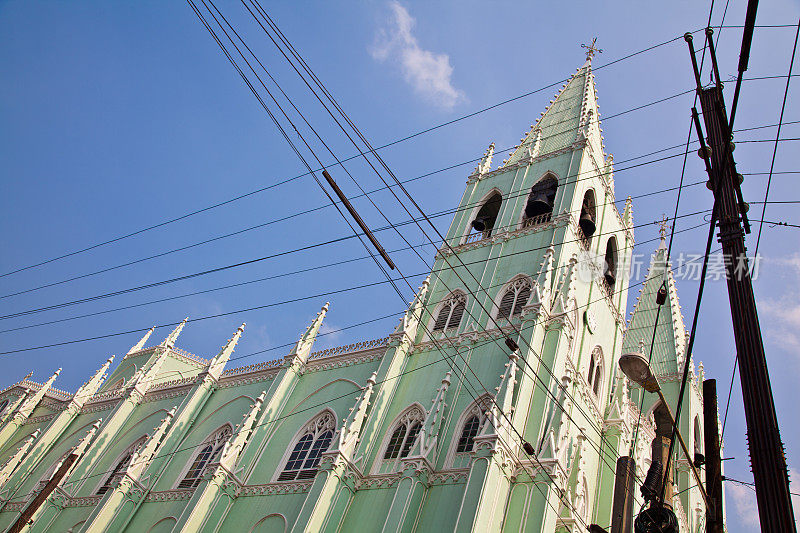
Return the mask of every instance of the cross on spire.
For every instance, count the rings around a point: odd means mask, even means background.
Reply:
[[[603,51],[602,49],[595,47],[597,38],[595,37],[589,45],[585,44],[580,45],[582,48],[586,49],[586,61],[590,61],[596,53],[602,53]]]
[[[662,219],[660,223],[660,227],[659,230],[661,241],[664,242],[666,241],[666,237],[668,224],[667,225],[668,219],[666,215],[662,214]]]

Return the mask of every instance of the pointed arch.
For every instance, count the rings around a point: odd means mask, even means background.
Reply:
[[[435,309],[433,316],[432,322],[428,329],[433,332],[457,329],[461,322],[465,309],[467,300],[466,295],[463,291],[456,289],[441,300]]]
[[[503,286],[497,295],[494,308],[495,319],[511,319],[521,314],[530,297],[533,285],[531,278],[524,274],[518,274]]]
[[[520,227],[529,227],[547,222],[551,219],[559,182],[558,177],[551,171],[547,171],[532,187],[527,199],[526,204],[521,214],[521,222]]]
[[[607,241],[604,262],[604,281],[612,294],[616,283],[618,268],[618,262],[617,241],[615,236],[611,236]]]
[[[378,456],[378,470],[382,473],[390,472],[396,470],[400,460],[408,456],[416,441],[426,416],[426,411],[421,404],[415,402],[400,413],[393,421],[383,439]]]
[[[697,414],[694,419],[693,430],[694,449],[694,453],[704,455],[703,433],[701,429],[700,417]]]
[[[605,363],[602,348],[599,346],[595,346],[590,355],[587,376],[587,381],[589,388],[594,396],[599,399],[602,398],[604,383]]]
[[[487,413],[491,407],[492,399],[490,395],[486,394],[469,404],[464,410],[457,421],[445,463],[447,467],[458,468],[468,468],[474,448],[474,440],[484,429],[488,421]]]
[[[498,220],[503,199],[503,194],[501,190],[495,187],[486,193],[476,205],[473,209],[471,213],[463,233],[460,244],[489,237],[492,235]],[[477,235],[472,238],[471,235]]]
[[[249,531],[249,533],[285,533],[287,526],[287,521],[285,516],[280,513],[272,513],[257,521]]]
[[[578,224],[580,229],[580,236],[586,247],[591,243],[591,239],[596,230],[596,197],[594,189],[589,188],[584,192]]]
[[[115,486],[119,482],[130,463],[132,456],[146,441],[149,436],[143,435],[126,448],[117,458],[113,464],[115,465],[94,492],[97,495],[102,495]]]
[[[337,425],[335,413],[329,409],[325,409],[307,422],[297,433],[286,450],[274,477],[274,481],[287,481],[311,479],[316,475],[322,454],[329,448],[335,434]]]
[[[197,449],[196,453],[192,457],[184,469],[175,488],[178,489],[192,489],[197,487],[202,479],[203,474],[207,466],[218,459],[222,451],[225,444],[231,436],[233,431],[231,424],[226,423],[210,434]]]
[[[147,531],[147,533],[166,533],[172,531],[173,527],[177,524],[177,519],[171,516],[160,519],[151,526]]]

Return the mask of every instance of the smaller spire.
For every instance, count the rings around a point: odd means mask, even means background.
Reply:
[[[351,461],[367,413],[377,376],[377,372],[373,372],[368,379],[361,395],[345,420],[340,433],[338,446],[339,452],[345,455]]]
[[[432,401],[432,404],[423,423],[422,428],[411,455],[416,456],[428,456],[431,452],[435,450],[442,418],[442,412],[445,407],[445,403],[446,393],[451,383],[451,373],[449,370],[445,375]]]
[[[508,422],[505,418],[510,417],[513,403],[513,393],[516,382],[517,361],[520,353],[516,350],[509,355],[509,360],[505,365],[505,370],[501,377],[501,382],[495,389],[494,399],[491,404],[487,413],[490,422],[484,425],[483,434],[498,433],[502,431],[508,432]]]
[[[158,426],[154,428],[154,433],[142,448],[135,451],[130,461],[127,471],[128,475],[137,478],[142,474],[152,460],[161,444],[174,417],[177,406],[173,406],[167,413]]]
[[[557,291],[554,298],[552,306],[553,314],[561,314],[566,313],[571,310],[574,303],[575,288],[577,276],[576,273],[576,266],[578,262],[576,254],[573,254],[569,260]]]
[[[208,369],[209,373],[216,379],[218,379],[234,350],[234,349],[243,333],[245,326],[243,322],[234,334],[223,347],[218,355],[217,355],[210,361]]]
[[[73,453],[80,457],[87,450],[99,428],[102,423],[103,419],[99,418],[94,422],[89,430],[74,449]]]
[[[496,143],[492,142],[487,149],[484,154],[474,172],[478,174],[483,174],[488,173],[491,169],[492,161]]]
[[[555,249],[551,244],[545,252],[539,271],[532,290],[532,294],[527,305],[539,305],[541,310],[547,312],[550,306],[550,294],[552,282],[552,274]]]
[[[623,216],[623,222],[625,226],[629,229],[633,229],[633,214],[632,197],[628,196],[625,201],[625,204]]]
[[[305,364],[310,353],[317,335],[329,308],[329,302],[326,302],[310,325],[300,338],[290,353],[288,357],[297,359],[300,363]]]
[[[23,443],[17,451],[3,466],[0,470],[0,489],[7,482],[10,477],[25,458],[28,452],[39,435],[41,430],[38,427]]]
[[[173,348],[178,337],[182,331],[188,320],[187,316],[165,339],[160,346],[170,349]]]
[[[137,343],[128,351],[126,355],[130,355],[139,351],[143,348],[145,344],[155,329],[155,325],[148,330],[138,343]]]
[[[72,401],[82,406],[88,398],[95,394],[105,380],[107,370],[114,360],[114,356],[112,354],[106,361],[87,382],[83,384],[73,396]]]
[[[266,391],[263,391],[260,396],[256,399],[249,412],[245,414],[242,423],[237,428],[234,434],[225,444],[219,460],[220,464],[233,473],[240,456],[250,437],[251,433],[259,412],[266,396]]]

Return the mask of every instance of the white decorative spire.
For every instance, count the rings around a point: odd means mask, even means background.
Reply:
[[[442,418],[442,412],[445,407],[445,403],[446,393],[451,383],[451,373],[448,371],[445,375],[432,401],[432,406],[428,411],[420,432],[411,455],[427,457],[431,452],[435,450]]]
[[[633,221],[633,214],[632,197],[628,196],[625,201],[625,206],[623,216],[623,223],[627,228],[632,230],[634,224]]]
[[[505,365],[505,370],[501,377],[501,382],[495,389],[494,399],[487,414],[489,418],[489,423],[485,424],[482,433],[487,434],[504,432],[507,440],[511,438],[508,428],[508,422],[507,418],[510,418],[513,402],[513,393],[516,382],[517,361],[519,357],[518,349],[509,355],[509,360]],[[511,442],[510,439],[505,442]]]
[[[73,396],[72,401],[79,408],[93,395],[94,395],[103,383],[106,377],[107,370],[113,362],[115,356],[111,355],[106,361],[87,382],[83,384]]]
[[[23,443],[17,451],[3,466],[0,470],[0,488],[4,487],[3,486],[13,473],[22,462],[35,441],[38,437],[40,433],[40,429],[37,428]]]
[[[220,464],[229,471],[233,472],[241,454],[250,437],[254,425],[266,395],[266,391],[263,391],[260,396],[256,399],[249,412],[245,414],[242,423],[237,428],[235,433],[226,443],[220,458]]]
[[[350,413],[344,422],[339,436],[338,447],[339,452],[351,461],[365,419],[370,401],[376,381],[377,372],[374,372],[368,379],[361,395],[357,401],[355,407],[350,409]]]
[[[218,379],[222,373],[239,340],[243,333],[245,327],[245,323],[242,323],[235,333],[223,347],[218,355],[217,355],[210,361],[208,369],[209,374],[216,379]]]
[[[138,343],[137,343],[128,351],[126,355],[130,355],[139,351],[142,350],[145,344],[155,329],[155,325],[148,330]]]
[[[326,302],[310,325],[300,338],[290,353],[287,357],[292,358],[303,365],[307,361],[319,330],[329,308],[329,302]]]
[[[158,426],[154,428],[154,433],[148,440],[143,447],[135,451],[132,456],[127,471],[128,475],[136,479],[138,479],[153,459],[165,436],[169,426],[173,419],[177,406],[174,406],[166,415]]]
[[[99,429],[103,419],[101,417],[94,422],[89,430],[79,442],[72,453],[77,455],[80,457],[88,448],[91,444],[95,435]]]
[[[483,174],[488,173],[491,169],[492,161],[496,143],[492,142],[487,149],[479,163],[474,172],[478,174]]]
[[[409,338],[413,338],[416,333],[416,328],[421,318],[426,298],[430,283],[430,276],[428,276],[419,288],[414,299],[410,302],[407,310],[401,319],[399,324],[395,332],[398,333],[406,332]]]
[[[554,315],[566,313],[572,309],[574,305],[575,288],[577,275],[576,273],[577,255],[573,254],[570,258],[561,279],[560,285],[555,294],[552,306],[552,312]]]
[[[165,339],[160,345],[161,346],[169,349],[173,348],[178,337],[182,331],[188,320],[187,316]]]
[[[555,249],[551,244],[545,252],[543,258],[539,271],[533,286],[531,296],[527,305],[530,306],[539,306],[541,312],[549,312],[550,306],[552,279],[552,274]]]
[[[26,399],[22,404],[17,412],[13,416],[18,420],[23,421],[27,419],[51,387],[56,378],[57,378],[62,370],[60,367],[54,373],[41,387],[36,393]]]

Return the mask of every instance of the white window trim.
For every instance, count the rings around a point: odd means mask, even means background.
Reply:
[[[143,445],[148,440],[148,435],[146,434],[137,439],[131,444],[121,453],[117,455],[113,462],[111,462],[109,468],[103,472],[105,475],[100,477],[101,479],[92,492],[92,495],[97,495],[98,490],[107,482],[111,480],[112,472],[127,453],[132,454]],[[110,485],[108,491],[112,490],[116,487]],[[124,471],[123,470],[118,473],[123,475]]]
[[[490,408],[492,401],[491,395],[483,395],[475,401],[471,402],[461,414],[457,422],[445,460],[445,468],[452,468],[457,456],[462,455],[472,455],[475,451],[465,452],[457,452],[457,446],[466,423],[473,415],[477,414],[480,420],[479,429],[477,435],[480,435],[489,421],[486,411]]]
[[[296,482],[298,480],[290,480],[278,481],[278,477],[282,474],[295,447],[301,438],[306,434],[310,428],[316,427],[319,420],[324,417],[330,416],[331,422],[323,429],[330,429],[333,431],[332,446],[339,434],[338,427],[338,423],[336,415],[331,409],[325,409],[308,420],[296,433],[286,448],[283,456],[279,462],[277,468],[272,477],[271,482],[290,483]]]
[[[180,474],[177,478],[172,489],[179,489],[179,486],[185,478],[196,459],[205,446],[219,439],[219,438],[227,428],[230,432],[227,441],[233,435],[233,427],[229,422],[221,426],[209,434],[205,440],[198,446],[196,448],[189,461],[184,466]],[[218,455],[215,459],[212,452],[212,456],[206,464],[204,468],[207,468],[209,464],[219,459]],[[179,490],[191,490],[187,488]],[[221,454],[222,448],[220,448],[219,453]],[[224,448],[224,441],[222,445]]]
[[[464,322],[467,311],[466,307],[469,302],[464,291],[457,289],[452,291],[437,304],[431,317],[427,331],[431,335],[438,337],[446,335],[447,332],[457,332],[461,327]],[[459,301],[464,301],[464,311],[458,325],[454,327],[449,327],[449,321],[452,317],[452,311],[455,305]],[[434,330],[435,325],[441,311],[447,305],[452,305],[448,322],[442,330]]]
[[[415,402],[400,413],[399,413],[388,427],[389,429],[385,432],[373,465],[372,470],[372,474],[380,474],[386,464],[393,464],[392,470],[397,471],[401,464],[402,458],[398,457],[394,459],[383,459],[392,436],[400,423],[411,422],[417,422],[424,423],[427,412],[419,402]]]
[[[508,318],[499,316],[501,302],[505,294],[510,290],[518,283],[527,282],[532,294],[533,288],[533,280],[527,274],[519,273],[510,279],[500,290],[497,294],[493,303],[492,314],[495,320],[511,320],[519,317],[519,313]]]

